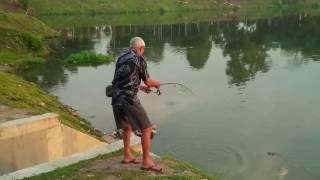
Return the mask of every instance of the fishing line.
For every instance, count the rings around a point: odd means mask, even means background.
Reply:
[[[167,83],[160,83],[161,87],[162,86],[174,85],[182,87],[188,91],[192,94],[194,94],[192,90],[188,87],[186,85],[179,83],[169,82]]]
[[[169,82],[165,83],[160,83],[160,86],[168,86],[172,85],[175,86],[179,86],[183,88],[189,92],[190,94],[194,95],[193,91],[188,87],[186,85],[179,83],[172,82]],[[155,90],[157,91],[152,91],[158,95],[161,95],[162,93],[160,88],[158,89]]]

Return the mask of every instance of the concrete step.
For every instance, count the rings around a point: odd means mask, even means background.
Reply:
[[[85,152],[99,148],[107,145],[107,143],[102,142],[93,137],[61,124],[58,115],[53,113],[50,113],[42,115],[10,121],[0,124],[0,175],[26,168],[43,163],[62,159],[73,154]]]

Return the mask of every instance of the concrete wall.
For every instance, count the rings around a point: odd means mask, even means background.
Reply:
[[[4,174],[38,164],[54,160],[62,159],[66,156],[81,152],[88,151],[106,145],[106,144],[90,136],[63,125],[60,123],[58,115],[51,113],[39,116],[11,121],[0,124],[0,174]]]

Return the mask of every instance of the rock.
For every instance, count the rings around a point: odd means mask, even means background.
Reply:
[[[87,174],[87,177],[94,177],[94,175],[92,174]]]
[[[80,116],[79,112],[75,111],[70,113],[72,114],[72,115],[76,117],[80,117]]]
[[[108,143],[109,144],[110,144],[117,141],[118,140],[113,137],[114,136],[109,135],[105,135],[101,137],[103,138],[102,139]]]

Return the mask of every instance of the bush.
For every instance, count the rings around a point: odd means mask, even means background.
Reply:
[[[318,9],[319,8],[319,4],[317,3],[313,3],[312,6],[313,9]]]
[[[25,10],[26,9],[27,9],[29,5],[30,1],[31,0],[19,0],[19,1]]]
[[[65,61],[67,65],[80,65],[85,66],[90,65],[95,66],[112,62],[112,60],[111,56],[107,55],[97,54],[93,52],[87,51],[82,51],[82,52],[70,55]]]
[[[36,52],[40,51],[44,49],[43,43],[41,38],[37,36],[33,35],[29,33],[22,32],[21,34],[20,32],[20,36],[24,42],[27,47],[31,50],[35,52]]]

